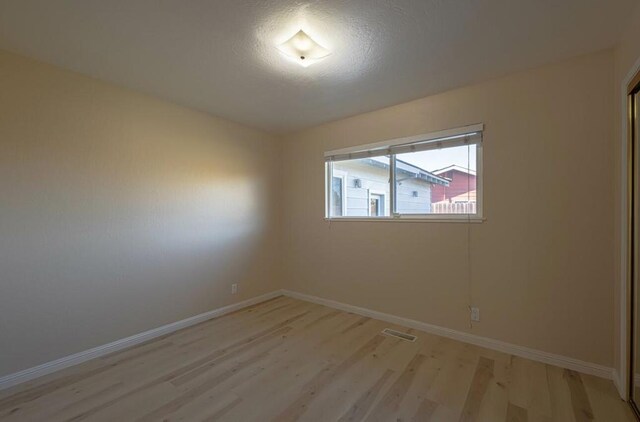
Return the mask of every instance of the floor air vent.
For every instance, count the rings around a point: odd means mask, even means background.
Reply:
[[[383,334],[399,338],[405,341],[414,342],[417,338],[416,336],[398,331],[392,329],[386,328],[382,331]]]

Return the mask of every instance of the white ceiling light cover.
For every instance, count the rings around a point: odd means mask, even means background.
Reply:
[[[306,67],[323,59],[330,55],[331,52],[316,42],[302,30],[299,30],[298,32],[286,41],[277,47],[285,56],[304,67]]]

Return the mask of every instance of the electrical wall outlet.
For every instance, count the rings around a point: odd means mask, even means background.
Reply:
[[[470,314],[471,321],[478,322],[480,321],[480,312],[478,307],[471,307]]]
[[[232,294],[236,294],[238,291],[238,285],[237,283],[233,283],[231,286],[231,292]]]

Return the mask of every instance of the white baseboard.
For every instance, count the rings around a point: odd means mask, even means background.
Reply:
[[[0,390],[5,389],[66,368],[99,357],[118,351],[199,323],[282,295],[282,291],[278,290],[260,296],[213,310],[175,322],[137,334],[106,344],[33,367],[14,373],[0,377]]]
[[[544,363],[611,380],[614,376],[613,368],[560,355],[550,353],[497,340],[438,326],[410,319],[396,316],[339,302],[310,295],[283,289],[282,293],[286,296],[315,303],[353,313],[374,318],[391,323],[464,342]]]
[[[612,380],[616,388],[621,396],[622,396],[621,389],[621,385],[619,376],[617,371],[614,367],[612,370]]]
[[[615,367],[612,371],[612,380],[621,398],[626,401],[628,399],[627,396],[626,387],[622,382],[618,371]]]
[[[279,290],[220,308],[150,330],[100,346],[1,377],[0,378],[0,390],[8,388],[89,360],[118,351],[228,313],[283,295],[366,316],[399,325],[506,353],[600,377],[613,380],[617,388],[621,391],[619,378],[613,369],[602,365],[591,363],[568,357],[537,350],[418,321],[314,296],[286,290]]]

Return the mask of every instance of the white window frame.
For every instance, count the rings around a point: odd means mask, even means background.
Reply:
[[[395,154],[390,157],[390,208],[391,216],[370,216],[370,193],[379,193],[371,191],[367,196],[368,200],[367,209],[368,217],[350,217],[345,215],[346,211],[343,211],[343,216],[331,216],[330,192],[333,173],[339,174],[339,170],[333,170],[333,161],[326,161],[325,169],[326,173],[325,188],[325,220],[336,221],[377,221],[414,222],[418,221],[431,222],[461,222],[478,223],[485,220],[483,212],[483,142],[476,142],[476,214],[401,214],[396,212],[395,177]],[[447,138],[453,138],[472,133],[482,133],[484,129],[484,124],[476,124],[462,127],[375,143],[325,152],[325,157],[341,156],[375,150],[382,150],[399,145],[404,145],[432,140],[442,143],[446,148]],[[343,206],[346,210],[346,185],[343,181],[344,193]],[[382,192],[387,202],[386,192]]]
[[[342,193],[341,191],[342,199],[342,217],[334,217],[337,218],[343,218],[347,213],[347,188],[348,174],[346,171],[338,170],[332,170],[331,177],[334,178],[338,178],[342,179]],[[333,182],[333,180],[330,181]]]

